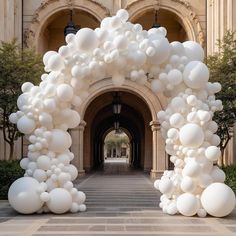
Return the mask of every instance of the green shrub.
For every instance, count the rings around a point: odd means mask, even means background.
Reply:
[[[232,188],[235,194],[236,194],[236,166],[234,165],[229,165],[231,166],[227,166],[223,168],[223,169],[226,174],[226,179],[225,183]]]
[[[24,170],[20,168],[19,161],[0,161],[0,199],[7,199],[8,190],[11,184],[17,179],[23,176],[24,174]]]

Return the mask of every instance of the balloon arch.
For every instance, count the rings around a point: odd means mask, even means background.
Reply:
[[[173,215],[179,213],[189,217],[196,214],[200,217],[204,217],[208,214],[219,217],[229,214],[235,206],[235,197],[233,192],[225,183],[225,173],[214,164],[221,155],[219,147],[220,139],[215,133],[218,125],[212,119],[214,112],[223,108],[220,100],[215,100],[215,94],[221,90],[221,84],[208,82],[209,74],[207,66],[203,63],[204,51],[198,43],[192,41],[169,43],[166,37],[166,29],[162,27],[143,30],[141,24],[133,24],[127,21],[129,17],[127,10],[120,9],[115,16],[103,19],[100,28],[93,30],[86,28],[79,30],[76,35],[70,34],[65,37],[67,45],[59,47],[58,52],[52,51],[47,52],[43,58],[46,73],[41,76],[42,81],[36,86],[29,82],[22,84],[22,92],[17,101],[19,111],[10,115],[10,121],[16,124],[20,132],[29,135],[28,157],[21,160],[20,165],[25,171],[25,176],[17,180],[11,185],[8,195],[11,206],[17,211],[24,214],[50,212],[61,214],[69,211],[74,212],[85,211],[85,194],[74,187],[72,182],[77,176],[77,168],[70,163],[74,157],[73,153],[69,151],[72,141],[67,129],[76,127],[80,122],[80,115],[73,108],[79,107],[88,94],[89,80],[97,80],[107,77],[112,77],[113,86],[121,86],[127,78],[139,84],[144,84],[150,79],[153,93],[162,93],[169,99],[169,103],[165,110],[158,112],[157,116],[161,124],[161,132],[166,141],[166,150],[175,166],[173,171],[165,171],[161,179],[156,181],[154,185],[162,193],[160,206],[164,212]]]

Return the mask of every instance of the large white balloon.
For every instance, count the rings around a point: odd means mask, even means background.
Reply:
[[[69,192],[63,188],[56,188],[49,192],[50,199],[47,203],[48,208],[54,213],[58,214],[62,214],[69,211],[71,207],[72,203],[72,198]]]
[[[38,191],[39,185],[40,187],[39,183],[36,179],[29,177],[24,177],[17,179],[10,187],[8,193],[8,198],[9,202],[14,209],[19,212],[23,214],[31,214],[37,211],[42,207],[43,203],[40,199]]]
[[[99,42],[96,34],[92,29],[86,28],[81,28],[76,34],[76,38],[78,49],[82,51],[91,51],[97,47]]]
[[[235,197],[234,193],[231,188],[230,188],[226,185],[222,183],[214,183],[210,185],[209,185],[203,192],[201,196],[201,202],[203,207],[207,212],[209,214],[216,217],[223,217],[231,213],[235,207]]]
[[[180,130],[179,135],[181,144],[187,147],[191,147],[196,148],[200,146],[203,143],[204,139],[204,134],[202,129],[199,125],[195,124],[192,124],[191,123],[184,125]]]

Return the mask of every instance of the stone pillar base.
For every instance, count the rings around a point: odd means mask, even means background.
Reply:
[[[150,178],[153,179],[158,179],[162,177],[160,176],[162,176],[164,171],[151,170],[150,174]]]
[[[84,176],[85,174],[85,170],[78,170],[78,177]]]

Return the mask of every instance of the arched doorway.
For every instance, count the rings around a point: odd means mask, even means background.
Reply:
[[[119,90],[122,107],[117,120],[113,111],[114,91],[106,92],[100,95],[93,100],[87,108],[84,116],[84,120],[86,123],[84,134],[84,169],[88,171],[94,168],[96,168],[102,165],[104,161],[104,153],[103,151],[104,139],[108,131],[114,128],[115,122],[119,122],[119,128],[126,130],[130,134],[131,152],[131,159],[130,164],[134,167],[140,168],[146,171],[150,171],[152,167],[152,132],[149,124],[152,120],[151,113],[147,105],[141,98],[134,94],[127,91]]]

